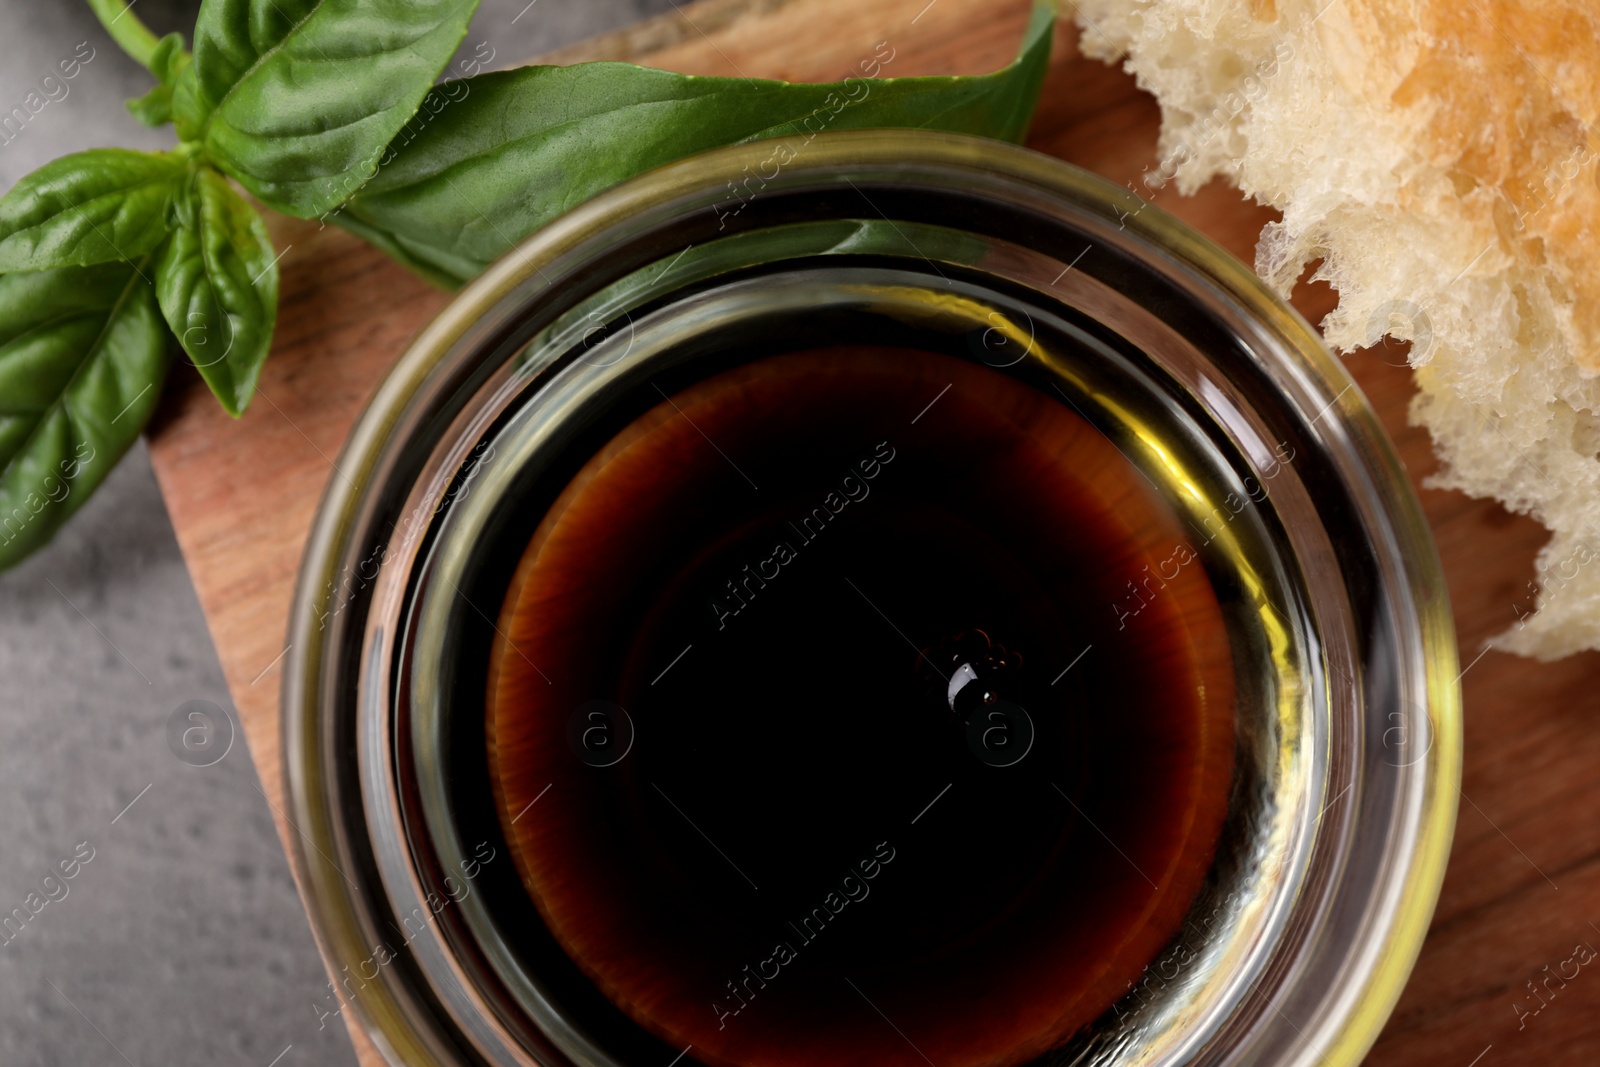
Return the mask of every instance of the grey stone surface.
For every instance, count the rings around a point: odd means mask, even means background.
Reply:
[[[186,701],[209,701],[231,716],[231,702],[142,445],[136,448],[55,542],[0,579],[0,918],[20,907],[28,920],[0,933],[0,1065],[236,1064],[287,1067],[354,1063],[348,1038],[337,1023],[319,1029],[314,1008],[327,983],[242,738],[212,767],[189,767],[168,750],[168,721]],[[99,145],[163,148],[171,134],[142,127],[123,110],[123,100],[146,91],[150,78],[120,54],[79,0],[0,0],[0,114],[14,106],[83,41],[94,51],[76,78],[0,148],[0,191],[56,155]],[[485,0],[469,32],[465,51],[487,41],[501,65],[673,6],[670,0]],[[134,10],[159,33],[191,26],[196,3],[144,0]],[[61,879],[63,860],[75,876]]]

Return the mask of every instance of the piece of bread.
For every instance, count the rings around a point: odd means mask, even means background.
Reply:
[[[1151,185],[1174,179],[1185,193],[1220,175],[1283,214],[1261,234],[1256,270],[1285,296],[1310,262],[1340,294],[1339,305],[1321,326],[1330,345],[1345,350],[1373,344],[1385,334],[1408,341],[1419,390],[1411,416],[1429,430],[1442,465],[1434,484],[1498,500],[1545,523],[1554,535],[1539,557],[1539,607],[1495,640],[1496,647],[1549,659],[1600,644],[1600,169],[1600,0],[1079,0],[1082,50],[1107,61],[1120,59],[1162,106],[1161,164],[1145,176]]]

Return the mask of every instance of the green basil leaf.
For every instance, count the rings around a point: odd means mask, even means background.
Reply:
[[[682,75],[615,62],[528,67],[450,82],[434,89],[380,161],[379,171],[334,219],[389,251],[404,250],[403,263],[461,282],[477,273],[525,236],[568,209],[621,181],[702,150],[759,138],[857,128],[922,127],[1018,140],[1024,137],[1048,63],[1054,19],[1053,4],[1038,4],[1015,62],[995,73],[970,77],[878,78],[894,59],[886,44],[857,67],[861,75],[828,85]]]
[[[80,507],[137,437],[155,409],[170,360],[167,338],[150,284],[140,272],[148,269],[148,256],[143,263],[115,263],[0,276],[0,567],[8,567],[42,544]]]
[[[207,112],[200,99],[194,66],[191,62],[180,71],[174,81],[171,92],[171,110],[173,125],[181,142],[196,142],[200,138]]]
[[[240,415],[248,404],[269,349],[276,315],[278,276],[273,248],[262,219],[216,170],[203,168],[194,173],[194,184],[180,196],[177,206],[179,224],[157,256],[155,283],[158,300],[167,324],[205,381],[231,415]]]
[[[180,132],[189,128],[211,159],[267,205],[291,215],[314,218],[341,203],[370,176],[383,149],[413,114],[461,40],[478,0],[204,0],[196,23],[192,81],[179,79]]]
[[[137,258],[156,248],[170,227],[169,206],[186,165],[172,154],[116,149],[98,149],[64,156],[24,177],[0,201],[0,272],[38,270]]]
[[[373,245],[396,261],[419,275],[432,284],[444,289],[455,289],[481,269],[476,262],[460,257],[453,257],[422,245],[413,246],[405,235],[390,234],[380,229],[369,227],[351,214],[341,213],[331,216],[329,220]]]
[[[143,96],[125,101],[125,105],[130,113],[145,126],[158,127],[172,121],[172,90],[169,86],[158,84]]]
[[[172,120],[172,103],[173,87],[178,78],[191,61],[191,56],[184,47],[181,35],[173,33],[161,38],[152,54],[150,68],[157,78],[158,84],[142,97],[127,101],[126,106],[135,117],[148,126],[160,126]]]

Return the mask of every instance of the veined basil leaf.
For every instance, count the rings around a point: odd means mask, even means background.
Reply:
[[[0,276],[0,567],[9,566],[47,541],[96,488],[136,438],[155,409],[170,360],[167,339],[152,289],[141,272],[148,269],[148,256],[143,263],[115,263]]]
[[[194,184],[179,197],[177,211],[179,224],[157,256],[155,281],[158,300],[167,324],[208,385],[231,415],[241,415],[254,391],[260,369],[268,353],[276,315],[278,276],[273,248],[262,219],[228,184],[226,177],[206,167],[194,175]]]
[[[126,106],[133,115],[148,126],[157,127],[172,120],[172,102],[173,88],[178,78],[191,62],[191,56],[183,46],[183,38],[178,33],[170,33],[159,41],[151,57],[150,68],[158,80],[158,84],[142,97],[127,101]]]
[[[995,73],[969,77],[876,78],[894,57],[881,51],[860,65],[863,76],[828,85],[682,75],[620,63],[527,67],[448,83],[433,89],[408,127],[384,156],[378,172],[333,218],[429,277],[466,281],[544,223],[622,180],[700,151],[757,138],[858,128],[925,127],[1019,141],[1025,134],[1048,62],[1054,18],[1053,5],[1037,5],[1015,62]]]
[[[195,26],[192,73],[180,76],[175,101],[181,134],[199,141],[211,159],[269,206],[292,215],[312,218],[340,204],[370,176],[382,151],[412,115],[462,38],[478,0],[204,0]]]
[[[0,201],[0,272],[37,270],[139,258],[157,246],[170,228],[169,205],[186,165],[172,154],[101,148],[62,157],[24,177]]]

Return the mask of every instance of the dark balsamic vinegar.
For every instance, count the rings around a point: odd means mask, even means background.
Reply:
[[[489,685],[490,770],[501,819],[533,907],[584,974],[638,1023],[706,1064],[1003,1065],[1034,1059],[1104,1012],[1176,931],[1205,875],[1227,808],[1234,740],[1231,654],[1219,605],[1182,525],[1120,452],[1065,403],[989,368],[939,354],[882,348],[837,348],[765,358],[693,385],[634,421],[591,459],[555,502],[523,556],[501,614]]]

